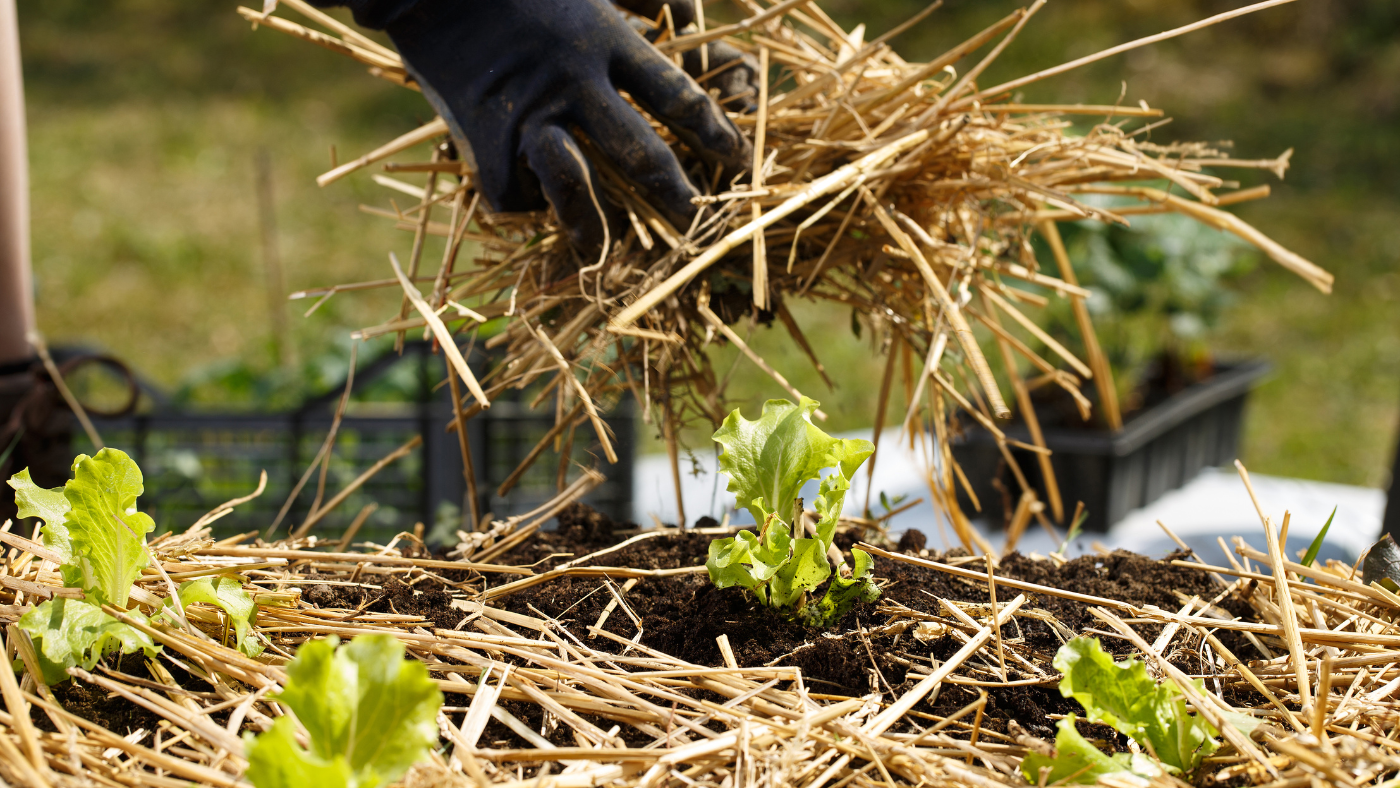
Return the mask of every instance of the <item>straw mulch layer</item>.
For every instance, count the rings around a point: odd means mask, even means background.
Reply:
[[[313,537],[268,543],[245,536],[214,542],[205,525],[151,543],[168,577],[222,574],[240,578],[260,604],[256,632],[268,650],[255,661],[228,647],[230,627],[216,608],[188,605],[189,625],[142,626],[163,648],[158,658],[115,657],[52,688],[35,677],[33,644],[15,625],[7,628],[8,653],[28,668],[17,677],[0,670],[0,779],[11,785],[245,786],[242,732],[265,730],[283,709],[269,698],[287,682],[284,664],[307,638],[391,633],[428,669],[447,699],[438,719],[442,747],[405,779],[407,785],[617,786],[704,785],[1025,785],[1017,766],[1027,752],[1048,748],[1057,718],[1079,709],[1059,694],[1051,659],[1062,642],[1081,633],[1099,636],[1108,650],[1145,659],[1151,672],[1190,688],[1193,709],[1218,722],[1226,711],[1264,720],[1250,741],[1222,722],[1228,743],[1208,760],[1198,784],[1359,787],[1397,774],[1394,691],[1400,684],[1399,596],[1362,584],[1351,566],[1305,567],[1282,556],[1273,524],[1266,520],[1267,555],[1237,542],[1219,567],[1184,553],[1160,562],[1121,552],[1079,558],[1004,556],[996,565],[991,596],[985,557],[868,547],[884,590],[877,604],[860,606],[830,631],[805,630],[753,605],[739,589],[714,590],[704,578],[703,550],[717,532],[612,532],[604,519],[570,502],[578,488],[529,518],[499,522],[488,537],[476,533],[447,555],[432,555],[411,532],[386,545],[360,544],[346,553]],[[0,618],[10,625],[33,603],[63,590],[51,555],[41,546],[8,532]],[[151,567],[132,594],[145,611],[159,608],[169,581]],[[1128,743],[1108,727],[1083,726],[1084,734],[1113,752]],[[562,512],[562,531],[538,532],[541,522]],[[843,540],[851,545],[860,526],[848,522]]]

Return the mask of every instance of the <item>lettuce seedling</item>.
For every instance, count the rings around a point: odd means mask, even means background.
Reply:
[[[123,653],[142,651],[152,657],[159,648],[149,635],[104,613],[103,604],[127,610],[132,586],[149,560],[145,536],[155,527],[152,518],[136,509],[137,500],[144,491],[143,475],[135,462],[122,451],[104,448],[94,456],[79,455],[72,464],[73,476],[63,488],[45,489],[35,484],[26,468],[7,482],[15,491],[19,517],[41,519],[41,542],[62,561],[58,569],[66,587],[83,590],[83,599],[58,598],[41,603],[22,617],[19,623],[36,641],[38,659],[46,682],[53,684],[67,679],[66,669],[77,665],[90,670],[104,654],[119,650]],[[211,594],[224,603],[205,598],[192,598],[185,601],[213,601],[228,612],[239,634],[241,647],[248,633],[238,620],[252,621],[247,611],[254,603],[241,589],[231,590],[221,583],[221,588]],[[140,611],[131,608],[126,614],[142,623],[149,621]],[[194,597],[199,597],[199,589],[191,589]],[[245,646],[244,653],[257,654]]]
[[[404,646],[390,635],[377,634],[358,637],[341,649],[336,635],[305,643],[286,668],[289,679],[285,690],[274,698],[292,710],[306,734],[307,748],[296,742],[297,725],[289,715],[277,718],[270,729],[260,735],[244,734],[245,750],[249,763],[247,775],[257,788],[373,788],[397,780],[416,762],[425,758],[438,739],[437,716],[443,697],[421,663],[404,659]]]
[[[1186,774],[1196,770],[1203,758],[1218,749],[1217,731],[1205,718],[1188,713],[1182,691],[1170,680],[1159,684],[1147,675],[1143,662],[1133,659],[1115,663],[1096,638],[1074,638],[1059,649],[1052,664],[1063,674],[1059,687],[1062,695],[1076,700],[1084,707],[1087,720],[1110,726],[1134,740],[1151,755],[1121,753],[1106,756],[1082,737],[1075,728],[1075,714],[1068,715],[1058,723],[1055,757],[1031,753],[1022,761],[1022,774],[1032,783],[1040,783],[1041,769],[1049,769],[1047,782],[1092,783],[1105,774],[1125,773],[1149,780],[1163,773]]]
[[[236,645],[239,650],[247,656],[254,657],[262,653],[264,647],[253,633],[253,628],[256,618],[257,608],[251,597],[244,591],[240,582],[230,577],[209,578],[205,577],[185,582],[178,588],[178,595],[182,604],[205,603],[218,607],[224,611],[233,627]],[[174,599],[166,599],[166,607],[173,607]]]
[[[869,441],[832,438],[810,422],[818,403],[804,397],[798,405],[781,399],[766,402],[759,420],[746,420],[736,408],[712,438],[725,449],[719,460],[720,469],[730,476],[728,490],[736,494],[737,505],[751,511],[758,531],[741,531],[734,537],[711,542],[706,566],[712,581],[720,588],[739,586],[751,592],[761,603],[780,610],[810,626],[832,626],[858,601],[873,601],[880,594],[873,581],[871,556],[853,548],[854,568],[842,563],[822,599],[808,602],[807,594],[832,576],[828,555],[853,473],[875,450]],[[798,495],[804,483],[821,478],[815,506],[818,516],[814,536],[793,533],[789,517],[800,516]]]
[[[148,634],[110,616],[98,606],[84,600],[57,598],[42,603],[21,617],[19,626],[34,638],[38,663],[45,683],[55,685],[68,679],[67,669],[77,666],[90,671],[103,655],[117,651],[126,654],[142,651],[150,658],[160,649]],[[133,618],[146,623],[147,618],[135,610],[126,612]]]

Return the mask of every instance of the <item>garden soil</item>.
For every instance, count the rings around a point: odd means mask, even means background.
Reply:
[[[704,572],[638,580],[629,590],[595,577],[561,577],[499,599],[494,604],[512,612],[558,620],[574,637],[601,651],[621,653],[627,646],[591,631],[617,592],[627,603],[612,610],[602,628],[618,638],[632,640],[641,629],[639,644],[699,665],[724,666],[717,639],[725,634],[739,666],[779,665],[800,667],[810,693],[849,696],[879,691],[898,696],[961,647],[961,642],[947,635],[920,641],[908,633],[882,632],[891,603],[945,618],[938,598],[974,604],[988,604],[988,586],[917,565],[877,558],[874,570],[883,592],[875,604],[860,605],[829,631],[814,630],[784,619],[737,588],[715,589]],[[1059,564],[1015,554],[1002,559],[998,575],[1129,603],[1175,609],[1183,605],[1180,595],[1211,600],[1221,591],[1206,574],[1122,551],[1103,556],[1087,556]],[[990,687],[984,728],[1005,734],[1012,719],[1034,736],[1053,740],[1055,716],[1079,711],[1078,704],[1059,695],[1051,662],[1062,640],[1047,622],[1019,616],[1003,628],[1002,637],[1019,645],[1044,673],[1045,682],[1031,686]],[[501,559],[502,563],[533,566],[538,572],[619,542],[611,534],[618,529],[602,515],[580,506],[563,515],[559,531],[544,532]],[[703,565],[713,535],[674,533],[645,539],[583,564],[651,569],[670,569]],[[1089,631],[1093,619],[1085,605],[1053,596],[1032,595],[1023,609],[1044,610],[1076,635]],[[946,716],[977,700],[980,689],[974,686],[946,684],[916,712]],[[454,626],[464,615],[456,610],[448,615],[421,594],[411,602],[390,592],[375,605],[393,604],[392,611],[422,613],[444,626]],[[1248,642],[1224,634],[1230,648],[1244,658],[1258,656]],[[1194,654],[1174,654],[1171,658],[1193,674],[1203,670]],[[1034,671],[1013,664],[1012,679],[1035,678]],[[1104,648],[1129,653],[1122,641],[1104,637]],[[905,539],[900,548],[917,555],[922,546],[917,539]],[[848,551],[856,539],[838,535],[837,544]],[[927,555],[934,560],[957,560],[961,553]],[[1106,741],[1117,742],[1117,734],[1105,727],[1099,732]],[[1011,589],[998,590],[1002,603],[1015,596]],[[1218,603],[1230,610],[1232,601]]]

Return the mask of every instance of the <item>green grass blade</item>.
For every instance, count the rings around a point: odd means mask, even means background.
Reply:
[[[1303,566],[1311,567],[1316,558],[1331,525],[1337,511],[1337,507],[1335,506],[1328,519],[1307,550],[1301,562]]]
[[[1057,552],[1063,555],[1073,541],[1079,537],[1083,524],[1087,519],[1089,512],[1085,509],[1080,512],[1078,517],[1072,523],[1068,531],[1065,539]]]
[[[23,425],[17,431],[13,439],[0,455],[0,466],[3,466],[17,446],[24,433]]]

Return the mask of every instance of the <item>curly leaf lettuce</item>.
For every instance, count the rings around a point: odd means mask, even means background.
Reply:
[[[758,535],[748,531],[711,542],[707,563],[710,579],[720,588],[740,586],[750,590],[763,604],[781,609],[811,626],[829,626],[861,599],[872,601],[879,594],[869,574],[870,556],[859,553],[856,563],[864,568],[847,578],[849,568],[839,558],[840,571],[820,601],[806,602],[807,594],[833,575],[828,555],[853,473],[874,451],[870,441],[833,438],[809,422],[819,403],[804,397],[797,406],[785,400],[769,400],[758,420],[746,420],[736,408],[713,437],[724,449],[719,466],[730,478],[728,489],[736,494],[736,504],[748,508],[758,525]],[[792,514],[802,485],[821,478],[815,505],[818,515],[814,538],[794,532],[786,517]]]
[[[72,561],[72,548],[67,525],[68,514],[71,508],[62,488],[47,489],[40,487],[33,482],[30,472],[26,467],[6,482],[15,492],[18,518],[37,518],[41,520],[40,537],[42,544],[61,558],[60,573],[66,587],[82,587],[82,570]]]
[[[148,561],[144,536],[154,528],[154,522],[149,516],[136,510],[136,500],[144,490],[142,475],[138,465],[120,450],[105,448],[92,457],[80,454],[73,464],[74,478],[65,484],[64,495],[71,507],[65,524],[70,538],[73,561],[82,573],[82,588],[93,601],[126,609],[131,587]]]
[[[7,481],[14,488],[19,516],[42,519],[40,539],[61,560],[60,571],[65,587],[82,589],[84,599],[57,598],[39,605],[21,618],[20,625],[35,639],[41,668],[47,683],[58,683],[68,678],[66,670],[77,665],[90,670],[103,655],[111,652],[155,654],[159,647],[143,632],[108,615],[101,609],[104,604],[127,608],[131,587],[148,561],[145,536],[154,526],[150,518],[136,510],[136,500],[143,491],[141,472],[129,456],[117,449],[103,449],[94,457],[79,455],[73,463],[74,477],[63,488],[45,489],[35,485],[27,468]],[[148,619],[135,609],[128,614],[144,622]]]
[[[1059,722],[1054,757],[1032,752],[1022,760],[1021,771],[1030,783],[1050,785],[1059,784],[1095,784],[1100,777],[1113,775],[1130,782],[1146,785],[1151,779],[1161,775],[1164,771],[1149,757],[1141,754],[1117,753],[1111,756],[1104,754],[1078,732],[1075,726],[1076,715],[1069,714]],[[1048,769],[1045,781],[1041,783],[1041,772]]]
[[[813,505],[818,514],[818,521],[816,525],[817,536],[828,549],[834,538],[836,526],[840,518],[844,505],[845,496],[850,487],[850,475],[845,472],[845,462],[841,462],[834,473],[828,475],[821,480],[818,496]],[[862,458],[869,456],[870,452],[866,452]],[[833,453],[833,458],[839,456]]]
[[[855,565],[850,577],[836,576],[821,599],[809,603],[799,611],[799,619],[810,626],[824,626],[838,621],[859,602],[873,603],[879,596],[880,592],[874,582],[873,571],[873,560],[866,552],[854,547],[852,551]]]
[[[345,758],[321,759],[303,748],[296,742],[296,727],[286,716],[278,718],[270,729],[250,742],[245,739],[245,748],[249,758],[247,776],[257,788],[308,788],[312,786],[330,788],[346,788],[370,783],[358,783]]]
[[[781,399],[767,401],[758,420],[746,420],[738,409],[730,413],[713,437],[725,449],[719,460],[720,470],[730,476],[728,491],[735,493],[739,505],[749,509],[758,524],[763,524],[770,511],[788,519],[793,502],[804,484],[820,477],[822,470],[835,465],[843,477],[849,479],[859,465],[874,452],[870,441],[833,438],[811,423],[811,416],[819,404],[805,396],[798,405]]]
[[[264,650],[262,644],[253,633],[257,609],[252,599],[242,587],[241,583],[229,577],[210,578],[206,577],[184,582],[177,591],[182,604],[206,603],[224,610],[234,630],[237,649],[249,657],[256,657]],[[166,599],[166,606],[173,606],[173,599]]]
[[[769,588],[773,605],[786,608],[796,605],[805,592],[818,586],[830,576],[831,569],[824,545],[819,539],[803,538],[794,541],[791,556],[775,574]]]
[[[750,590],[765,604],[774,604],[769,600],[768,585],[788,559],[791,540],[790,528],[774,516],[761,536],[749,531],[741,531],[734,537],[714,540],[709,544],[707,566],[713,583],[720,588],[740,586]]]
[[[1202,758],[1219,748],[1214,738],[1218,733],[1206,719],[1188,713],[1181,690],[1170,681],[1159,684],[1147,675],[1144,664],[1136,659],[1116,662],[1101,647],[1097,639],[1080,637],[1072,640],[1058,650],[1053,664],[1063,675],[1060,685],[1062,696],[1075,698],[1085,709],[1087,719],[1108,725],[1147,747],[1165,765],[1176,771],[1190,772],[1200,764]]]
[[[119,650],[123,653],[145,652],[148,657],[153,657],[159,648],[149,635],[108,615],[99,607],[89,602],[59,597],[42,603],[21,617],[18,625],[35,639],[38,660],[45,682],[53,686],[69,678],[66,669],[77,666],[90,671],[104,654]],[[130,611],[129,615],[144,622],[146,618],[137,611]]]
[[[290,707],[306,733],[307,749],[297,743],[295,724],[288,715],[277,719],[270,730],[256,737],[245,733],[249,778],[257,788],[306,788],[310,785],[329,788],[375,788],[398,779],[416,762],[424,758],[437,741],[436,715],[443,698],[422,664],[404,659],[404,647],[390,635],[365,635],[338,649],[339,639],[334,636],[304,644],[288,667],[287,689],[275,698]]]

